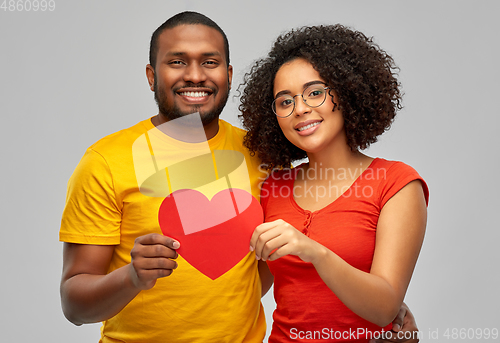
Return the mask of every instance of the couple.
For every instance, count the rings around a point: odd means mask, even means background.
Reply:
[[[268,57],[257,62],[246,77],[240,110],[247,133],[218,119],[229,93],[232,77],[227,38],[222,30],[208,18],[195,12],[183,12],[169,19],[155,31],[151,39],[150,62],[146,69],[147,77],[159,108],[159,114],[132,127],[104,138],[88,149],[71,177],[60,232],[60,239],[64,244],[61,290],[62,307],[67,318],[76,325],[104,321],[100,342],[261,342],[265,335],[265,320],[260,298],[274,284],[277,306],[270,342],[369,340],[371,333],[390,329],[392,320],[406,309],[402,303],[422,242],[425,228],[427,192],[426,184],[413,169],[402,163],[371,158],[359,153],[388,128],[400,106],[400,96],[392,59],[362,34],[339,26],[313,27],[293,31],[278,38]],[[216,161],[218,151],[235,151],[244,156],[250,181],[249,191],[257,200],[260,196],[266,223],[252,227],[248,237],[250,244],[241,259],[222,275],[210,279],[185,260],[182,252],[183,242],[161,234],[175,224],[174,215],[168,216],[169,197],[147,196],[140,190],[132,145],[144,136],[153,156],[176,153],[159,149],[153,139],[169,141],[154,129],[191,113],[194,109],[200,113],[208,145]],[[404,320],[397,319],[404,329],[417,330],[410,313]],[[248,230],[246,221],[235,218],[231,229]],[[289,170],[290,163],[308,156],[310,162]],[[264,183],[261,164],[275,169]],[[185,170],[186,178],[199,176],[208,170]],[[221,253],[231,255],[232,246],[226,246]],[[223,263],[207,257],[207,264]]]

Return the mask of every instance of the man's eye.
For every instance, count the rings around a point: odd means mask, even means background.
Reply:
[[[184,62],[179,60],[174,60],[176,61],[172,61],[168,64],[175,65],[180,65],[184,64]]]
[[[204,64],[205,65],[212,67],[214,67],[218,65],[219,65],[219,63],[215,61],[205,61]]]

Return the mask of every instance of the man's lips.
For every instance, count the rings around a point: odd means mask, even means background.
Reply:
[[[212,89],[208,88],[182,88],[174,92],[188,102],[193,102],[197,103],[206,101],[210,95],[211,95],[215,92]]]

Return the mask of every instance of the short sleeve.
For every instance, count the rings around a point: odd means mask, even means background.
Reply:
[[[427,184],[414,168],[401,162],[397,162],[386,168],[384,178],[380,185],[379,193],[380,195],[380,208],[382,208],[387,202],[393,196],[408,184],[414,180],[418,180],[421,182],[426,203],[428,206],[429,193]]]
[[[69,180],[65,207],[63,213],[59,235],[60,241],[72,243],[104,245],[115,245],[120,243],[120,235],[121,213],[120,207],[117,203],[113,183],[113,178],[105,159],[98,153],[92,149],[88,149]]]

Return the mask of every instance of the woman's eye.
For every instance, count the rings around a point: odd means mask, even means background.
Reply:
[[[314,90],[311,92],[310,93],[308,96],[311,97],[315,97],[319,96],[323,94],[323,91],[318,89],[319,90]]]
[[[284,107],[290,106],[293,102],[291,99],[286,99],[282,101],[281,102],[281,106]]]

